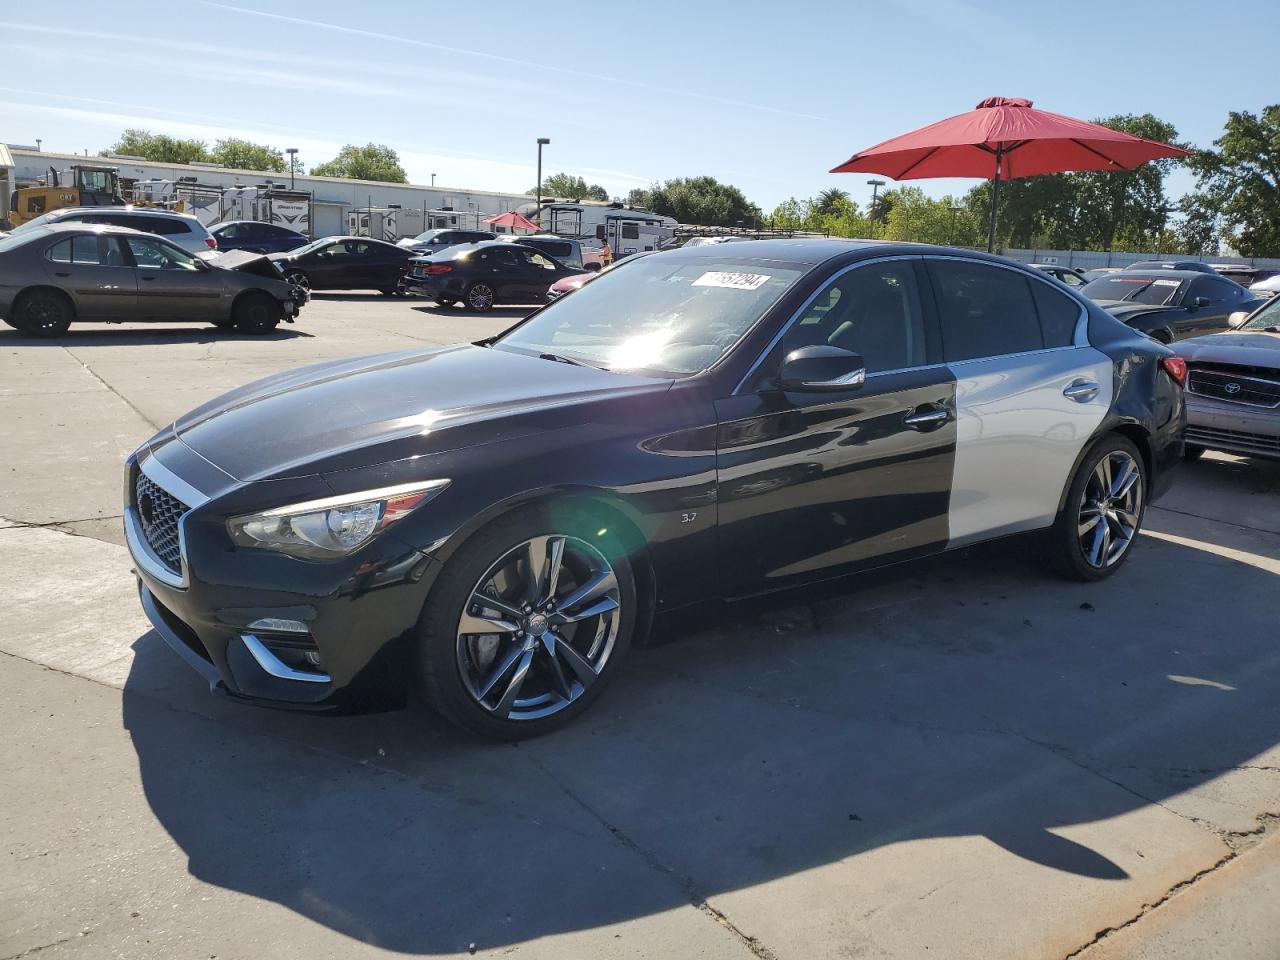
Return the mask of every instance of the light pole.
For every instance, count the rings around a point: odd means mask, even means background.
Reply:
[[[296,156],[298,152],[298,148],[286,148],[286,153],[290,156],[289,165],[291,178],[290,181],[290,189],[293,190],[295,186],[295,182]]]
[[[949,210],[951,215],[949,245],[955,246],[955,231],[956,215],[960,212],[961,208],[955,205],[950,205]]]
[[[874,224],[874,219],[876,208],[879,187],[885,186],[885,181],[876,179],[871,179],[865,182],[873,187],[873,195],[869,211],[868,219]]]
[[[539,229],[541,226],[541,204],[542,166],[542,149],[544,145],[549,145],[551,139],[540,136],[537,140],[538,153],[537,164],[536,209],[535,214]]]
[[[434,185],[435,179],[437,175],[436,173],[432,173],[430,174],[431,182],[431,186],[434,187]]]

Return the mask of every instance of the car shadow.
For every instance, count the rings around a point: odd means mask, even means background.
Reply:
[[[1030,541],[1009,541],[769,600],[660,618],[654,627],[663,642],[639,651],[594,710],[554,735],[517,746],[476,741],[419,708],[374,716],[322,718],[252,710],[207,699],[203,717],[167,705],[203,697],[201,686],[152,633],[141,637],[122,705],[149,804],[202,881],[276,902],[354,939],[409,954],[497,947],[646,916],[911,841],[942,837],[980,836],[1045,869],[1109,882],[1129,876],[1112,854],[1064,837],[1060,828],[1106,820],[1187,791],[1280,742],[1280,659],[1272,641],[1280,600],[1275,574],[1262,565],[1155,537],[1145,537],[1128,567],[1103,585],[1068,584],[1039,573]],[[1204,620],[1205,596],[1257,598],[1216,612],[1216,631],[1183,629]]]
[[[80,347],[138,345],[181,342],[202,344],[229,341],[271,342],[311,338],[315,336],[293,325],[283,324],[266,334],[245,334],[232,329],[208,325],[189,324],[169,326],[160,324],[144,324],[88,326],[74,325],[65,333],[55,338],[37,338],[9,328],[0,329],[0,346],[47,347]]]

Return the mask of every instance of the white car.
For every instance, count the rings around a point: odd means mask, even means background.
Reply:
[[[19,234],[31,228],[59,223],[87,223],[126,227],[143,232],[161,236],[190,253],[203,257],[211,257],[217,254],[217,241],[199,220],[193,216],[166,210],[125,205],[61,208],[26,222],[16,228],[12,233]]]
[[[1259,281],[1250,285],[1248,289],[1253,293],[1257,295],[1269,297],[1280,293],[1280,274]]]

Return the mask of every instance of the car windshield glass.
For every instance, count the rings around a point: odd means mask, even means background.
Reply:
[[[1271,300],[1254,314],[1241,328],[1247,330],[1265,330],[1269,328],[1280,328],[1280,296]]]
[[[804,272],[800,265],[740,259],[672,258],[657,256],[631,263],[626,270],[613,271],[549,306],[494,344],[499,347],[534,353],[553,353],[609,369],[649,371],[678,376],[695,373],[713,365]]]
[[[419,234],[412,239],[416,243],[429,243],[436,237],[446,232],[444,229],[432,229]]]
[[[15,227],[11,233],[21,233],[57,220],[61,218],[68,211],[60,209],[46,213]]]
[[[290,255],[299,255],[309,253],[327,245],[333,242],[332,238],[322,238],[313,241],[295,250],[289,251]]]
[[[36,229],[20,233],[16,231],[7,236],[0,239],[0,252],[4,252],[24,245],[50,233],[50,230]]]
[[[1081,289],[1081,293],[1096,301],[1124,301],[1149,305],[1163,305],[1169,303],[1177,292],[1182,281],[1178,279],[1137,276],[1114,275],[1095,279]]]

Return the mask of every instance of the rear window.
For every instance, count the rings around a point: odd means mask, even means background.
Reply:
[[[1048,348],[1073,345],[1075,330],[1083,308],[1075,301],[1044,283],[1032,281],[1030,284],[1043,335],[1044,345]]]
[[[1142,276],[1113,275],[1092,280],[1081,291],[1084,295],[1096,301],[1123,301],[1148,305],[1165,305],[1172,301],[1183,281],[1179,279]]]

